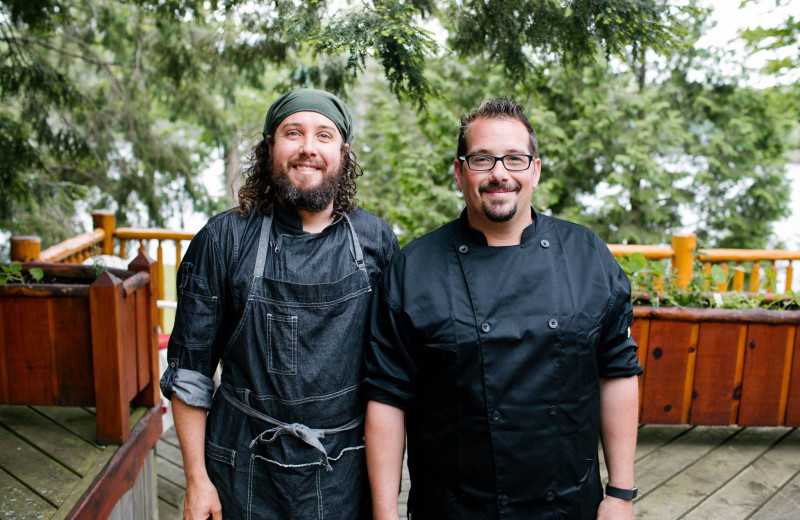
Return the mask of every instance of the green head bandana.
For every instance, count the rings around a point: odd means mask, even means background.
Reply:
[[[352,113],[339,98],[325,91],[313,89],[297,89],[283,95],[271,105],[267,113],[263,131],[264,136],[273,135],[275,130],[285,118],[294,113],[304,111],[317,112],[329,118],[337,127],[345,143],[352,143],[354,136]]]

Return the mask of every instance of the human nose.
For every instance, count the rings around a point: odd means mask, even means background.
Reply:
[[[315,139],[313,135],[306,135],[301,142],[301,146],[300,151],[301,153],[309,156],[313,156],[317,155],[316,143]]]
[[[509,175],[509,172],[504,163],[502,159],[496,157],[495,162],[493,166],[490,171],[490,176],[499,179],[507,179]]]

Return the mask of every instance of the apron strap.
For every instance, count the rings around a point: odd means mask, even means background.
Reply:
[[[352,254],[356,262],[358,269],[361,270],[365,269],[365,264],[363,255],[363,251],[361,247],[360,242],[352,224],[346,213],[343,216],[350,230],[351,242],[349,243]]]
[[[313,429],[303,424],[297,423],[284,423],[254,409],[235,398],[224,386],[220,386],[219,390],[227,401],[240,411],[253,418],[258,419],[274,427],[265,430],[251,441],[249,447],[252,448],[256,443],[263,444],[268,444],[273,442],[282,435],[290,435],[299,439],[322,453],[323,457],[323,463],[327,471],[333,471],[327,451],[320,441],[327,434],[334,434],[344,432],[357,427],[364,421],[364,415],[360,416],[346,424],[335,428],[325,429]]]
[[[269,247],[269,239],[273,218],[273,208],[270,206],[267,210],[267,214],[262,220],[261,228],[254,271],[254,277],[263,277],[266,263],[266,257]]]

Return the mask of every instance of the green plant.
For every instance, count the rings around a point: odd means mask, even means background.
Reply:
[[[749,293],[738,291],[720,293],[709,290],[717,285],[728,286],[737,272],[744,272],[744,268],[740,266],[731,267],[728,272],[720,265],[713,265],[708,272],[704,272],[702,254],[695,255],[693,274],[686,286],[679,286],[676,275],[666,262],[658,260],[649,260],[641,253],[625,254],[618,260],[623,270],[629,277],[633,291],[632,299],[635,304],[645,304],[657,307],[663,306],[710,307],[726,309],[751,309],[760,307],[779,310],[800,307],[800,295],[788,290],[786,294],[767,298],[766,293],[776,293],[776,271],[768,268],[764,270],[766,275],[765,292]]]
[[[12,263],[8,265],[0,265],[0,284],[15,283],[21,283],[19,284],[29,283],[29,279],[25,277],[26,272],[22,270],[21,264]],[[27,270],[27,273],[30,279],[34,282],[38,282],[43,278],[44,274],[43,269],[36,267],[34,267]]]

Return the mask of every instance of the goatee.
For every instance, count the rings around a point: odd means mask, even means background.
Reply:
[[[518,209],[516,200],[512,207],[503,212],[503,203],[492,204],[484,200],[482,203],[482,209],[488,220],[494,222],[505,222],[511,220],[515,215]],[[479,186],[479,193],[483,194],[490,189],[511,190],[518,192],[522,188],[517,182],[508,182],[506,183],[487,183]]]

